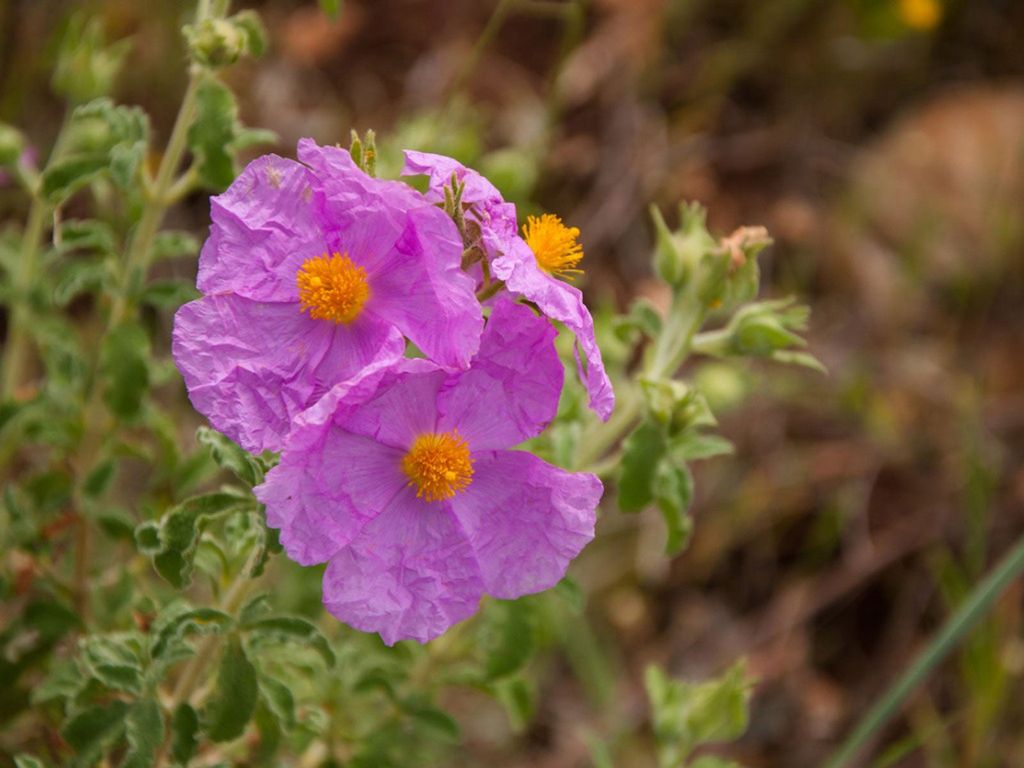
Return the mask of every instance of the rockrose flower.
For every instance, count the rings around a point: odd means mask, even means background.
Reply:
[[[206,296],[182,307],[174,318],[173,353],[195,407],[217,428],[251,451],[279,450],[294,418],[333,386],[376,362],[397,360],[405,352],[404,334],[438,365],[450,369],[466,368],[477,349],[483,322],[472,279],[459,269],[463,247],[454,223],[437,207],[403,183],[373,179],[356,166],[346,151],[304,140],[297,147],[300,163],[269,154],[252,162],[225,193],[212,199],[212,228],[199,259],[198,287]]]
[[[595,338],[593,321],[579,290],[565,281],[581,271],[577,266],[584,255],[578,241],[579,229],[565,226],[558,217],[551,214],[527,218],[522,237],[518,234],[515,205],[504,201],[497,189],[480,174],[445,156],[406,150],[403,175],[426,174],[429,178],[428,198],[438,202],[443,200],[443,187],[451,183],[453,175],[465,185],[462,197],[464,206],[468,206],[467,221],[479,230],[479,238],[488,258],[491,275],[503,282],[507,290],[532,302],[548,317],[561,322],[575,334],[577,343],[574,349],[579,375],[588,392],[590,407],[606,421],[614,408],[614,393]]]
[[[564,374],[553,344],[554,327],[506,297],[497,300],[484,332],[479,352],[468,371],[449,373],[428,360],[412,359],[370,368],[362,376],[339,385],[298,418],[278,464],[255,490],[290,557],[303,565],[328,562],[323,584],[324,603],[333,616],[361,630],[378,632],[387,644],[410,638],[424,643],[475,612],[483,593],[508,599],[550,588],[562,578],[569,563],[592,538],[602,485],[595,475],[563,471],[528,452],[507,449],[541,432],[555,414]]]

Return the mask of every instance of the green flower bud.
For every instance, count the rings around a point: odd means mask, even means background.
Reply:
[[[0,167],[10,167],[15,165],[18,161],[24,149],[25,143],[22,133],[16,129],[4,123],[0,123]]]
[[[110,93],[128,50],[128,42],[124,41],[106,46],[101,23],[96,19],[85,21],[82,16],[76,15],[69,22],[62,40],[53,78],[54,90],[76,104],[85,103]]]
[[[652,206],[651,212],[656,234],[656,241],[654,263],[656,274],[673,288],[680,288],[689,283],[695,276],[705,256],[716,248],[716,243],[707,231],[704,210],[698,203],[680,204],[680,227],[675,231],[670,231],[658,209]]]
[[[237,61],[248,49],[248,36],[244,30],[229,19],[206,19],[194,25],[186,25],[183,30],[192,58],[203,65],[213,68],[227,66]]]

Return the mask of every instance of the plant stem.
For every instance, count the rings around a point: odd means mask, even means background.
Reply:
[[[196,109],[196,95],[205,70],[194,64],[191,69],[187,87],[152,187],[152,194],[148,196],[135,232],[131,240],[126,258],[123,265],[119,290],[115,296],[108,327],[112,328],[126,316],[130,308],[129,297],[133,285],[145,275],[152,243],[172,199],[170,192],[175,185],[175,175],[187,146],[188,131],[193,121]]]
[[[20,176],[33,197],[22,241],[22,251],[17,271],[12,277],[13,294],[8,323],[8,333],[0,363],[3,378],[0,382],[0,400],[10,399],[20,382],[28,350],[28,328],[31,314],[29,306],[30,293],[35,280],[36,264],[47,219],[53,211],[52,207],[41,195],[39,188],[39,174],[23,169],[19,163]],[[65,114],[53,145],[47,164],[51,164],[63,154],[70,135],[69,128],[72,111],[69,107]]]
[[[178,706],[191,700],[205,671],[212,659],[219,644],[219,636],[211,635],[202,642],[196,655],[187,665],[178,679],[167,703],[167,708],[172,717]],[[255,579],[245,576],[250,566],[247,562],[223,596],[219,604],[218,609],[232,616],[236,613],[255,583]],[[157,768],[163,764],[171,742],[171,734],[168,732],[154,759],[153,765]]]
[[[855,729],[826,764],[824,768],[841,768],[849,763],[870,738],[896,714],[906,699],[931,672],[988,613],[997,599],[1015,579],[1024,574],[1024,535],[984,581],[977,586],[929,645],[872,709],[863,717]]]
[[[27,328],[30,320],[29,294],[35,277],[35,266],[50,206],[37,193],[33,198],[22,241],[22,249],[17,271],[12,277],[12,300],[10,308],[8,333],[3,352],[2,367],[2,384],[0,388],[0,399],[5,400],[11,397],[20,381],[28,350]]]

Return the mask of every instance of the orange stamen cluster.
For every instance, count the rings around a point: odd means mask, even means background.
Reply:
[[[467,441],[454,430],[446,433],[427,433],[419,436],[402,460],[402,470],[417,487],[417,497],[430,501],[447,500],[470,485],[473,475],[472,461]]]
[[[365,269],[355,264],[347,255],[336,253],[307,259],[297,273],[297,283],[302,311],[308,311],[311,318],[330,320],[336,323],[350,323],[358,316],[369,296],[370,292]]]
[[[582,246],[577,242],[580,232],[578,228],[565,226],[557,215],[545,214],[540,217],[529,216],[522,229],[526,243],[534,253],[538,266],[553,276],[564,277],[571,280],[573,275],[583,273],[576,266],[583,257]]]

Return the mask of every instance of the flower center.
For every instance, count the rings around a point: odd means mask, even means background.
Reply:
[[[308,311],[311,318],[330,320],[336,323],[350,323],[358,316],[369,296],[370,292],[365,269],[355,264],[347,255],[335,254],[306,259],[297,273],[297,283],[302,311]]]
[[[582,246],[576,241],[580,233],[578,228],[565,226],[557,215],[545,214],[540,217],[529,216],[523,228],[524,239],[534,254],[538,265],[549,274],[570,279],[574,275],[583,273],[575,267],[584,256]]]
[[[455,430],[444,433],[426,433],[417,437],[409,451],[402,459],[402,470],[418,488],[416,496],[431,501],[449,499],[469,486],[472,480],[473,470],[468,443]]]

